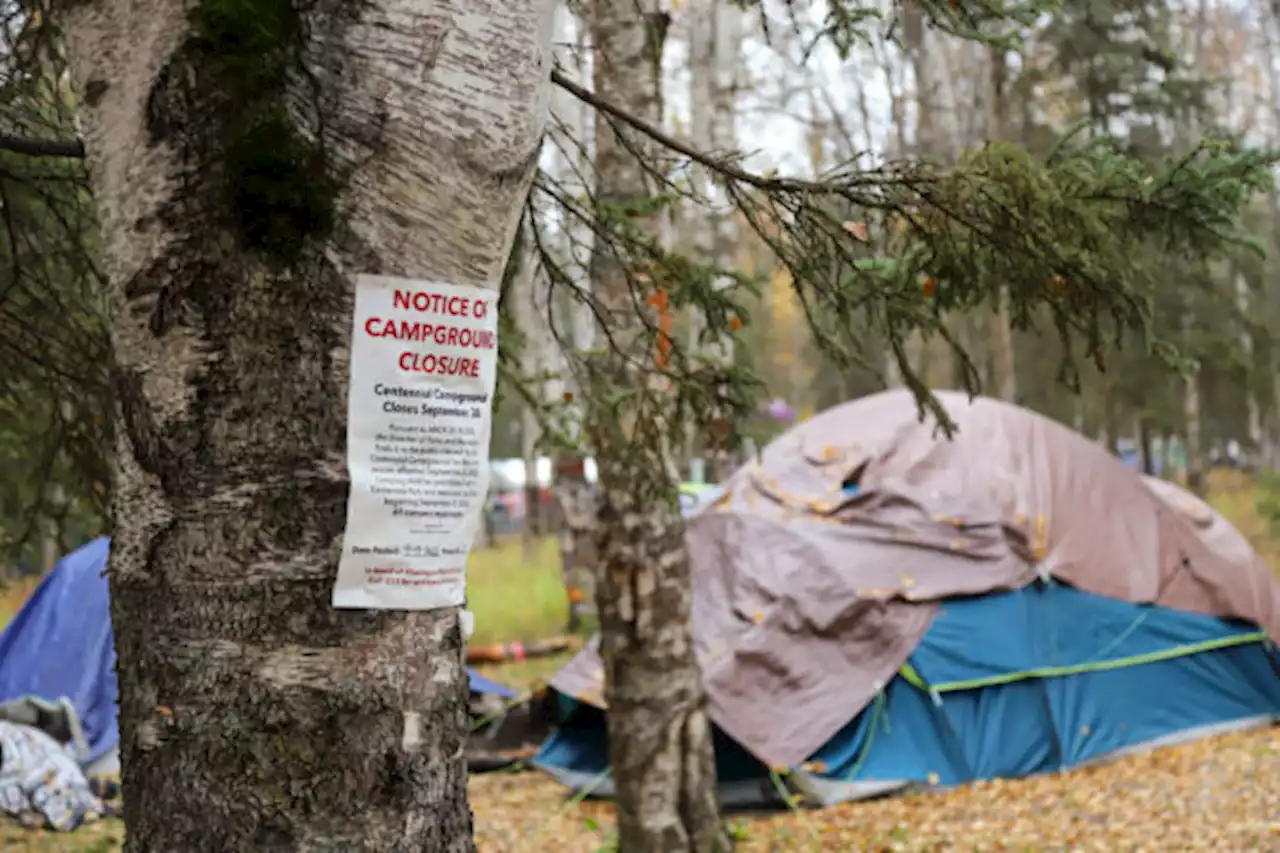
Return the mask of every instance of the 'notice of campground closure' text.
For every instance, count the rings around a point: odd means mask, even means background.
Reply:
[[[343,548],[332,604],[340,608],[412,610],[461,605],[465,598],[465,566],[478,526],[488,490],[488,457],[497,350],[496,290],[373,276],[358,277],[351,347],[348,425],[348,465],[351,481]]]

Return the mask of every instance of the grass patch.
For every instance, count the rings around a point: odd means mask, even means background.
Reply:
[[[1276,576],[1280,577],[1280,532],[1263,514],[1273,499],[1268,486],[1276,475],[1263,475],[1260,480],[1241,472],[1219,469],[1211,472],[1208,478],[1208,502],[1240,531],[1264,559]]]
[[[39,583],[41,578],[35,577],[28,577],[11,581],[0,586],[0,628],[7,624],[18,612]]]
[[[115,853],[123,849],[124,824],[117,820],[110,820],[85,826],[71,833],[60,833],[42,830],[27,830],[7,821],[0,828],[0,847],[3,851],[17,853]]]
[[[468,567],[468,604],[476,618],[476,630],[470,642],[475,645],[521,641],[563,635],[568,619],[568,601],[562,578],[559,544],[554,536],[541,539],[527,559],[521,541],[517,537],[493,547],[473,552]],[[520,661],[483,665],[476,667],[487,677],[523,692],[539,688],[572,657],[570,653]]]
[[[476,618],[475,633],[471,641],[476,645],[530,640],[563,634],[568,620],[568,602],[563,582],[558,542],[554,537],[540,539],[527,559],[519,538],[473,552],[468,565],[468,604]]]
[[[575,652],[567,652],[530,660],[509,662],[498,664],[487,664],[474,667],[486,677],[510,687],[522,694],[530,693],[546,685],[552,676],[570,660]]]

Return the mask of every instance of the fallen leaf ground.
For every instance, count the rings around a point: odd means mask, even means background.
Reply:
[[[812,811],[729,817],[741,853],[883,853],[938,851],[1045,853],[1068,850],[1080,853],[1239,853],[1280,851],[1280,730],[1273,728],[1218,737],[1065,774],[975,784],[949,792],[897,797]],[[537,772],[476,775],[470,785],[479,853],[593,853],[610,849],[613,820],[610,803],[570,803],[563,788]],[[67,836],[10,829],[0,833],[0,849],[17,853],[116,853],[124,831],[118,822],[108,822]]]
[[[896,853],[900,851],[977,851],[1137,853],[1239,853],[1280,851],[1280,729],[1272,728],[1208,739],[1065,774],[975,784],[945,793],[922,794],[811,811],[729,816],[742,853]],[[598,853],[612,849],[612,806],[607,803],[570,803],[563,788],[537,772],[489,774],[472,778],[470,788],[479,853]],[[517,551],[507,547],[484,556],[484,564],[473,566],[473,576],[489,582],[471,595],[485,642],[501,642],[563,632],[563,604],[554,587],[555,567],[546,563],[554,549],[540,547],[535,566],[524,563]],[[122,824],[112,820],[68,835],[26,831],[0,822],[0,850],[30,853],[115,853],[121,849]],[[1244,477],[1216,473],[1213,481],[1214,503],[1280,568],[1280,547],[1254,513],[1252,489]],[[520,689],[539,683],[558,667],[560,660],[547,659],[487,668],[486,674]],[[543,622],[512,602],[529,598],[530,582],[545,603]],[[0,619],[15,611],[25,589],[0,597]],[[475,605],[488,596],[493,607]]]
[[[1280,730],[1273,728],[1218,737],[1069,773],[975,784],[949,792],[912,795],[796,813],[730,818],[742,853],[782,851],[869,853],[897,851],[1093,851],[1100,853],[1135,853],[1280,851]],[[611,807],[604,803],[568,804],[562,787],[536,773],[477,776],[470,785],[480,853],[521,853],[554,850],[558,853],[593,853],[607,847],[613,823]]]

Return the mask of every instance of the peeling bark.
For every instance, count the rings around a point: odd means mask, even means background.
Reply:
[[[118,432],[110,584],[119,663],[121,744],[128,853],[259,851],[473,851],[465,784],[466,687],[458,609],[408,613],[333,610],[329,603],[346,515],[345,408],[354,274],[373,273],[496,287],[532,173],[549,96],[551,0],[475,0],[463,14],[446,0],[319,0],[304,7],[304,71],[282,89],[302,133],[321,141],[345,179],[340,228],[324,245],[309,245],[287,270],[237,246],[217,190],[230,94],[218,88],[203,56],[189,47],[187,3],[176,0],[77,3],[67,11],[66,30],[77,90],[95,94],[80,103],[110,278]]]
[[[596,594],[609,721],[611,764],[617,792],[620,849],[626,853],[706,853],[728,849],[728,840],[719,822],[710,727],[692,640],[690,567],[678,505],[670,443],[679,434],[664,416],[661,390],[652,389],[637,402],[606,411],[601,388],[592,388],[586,422],[587,436],[599,465],[599,503],[596,529],[599,557]],[[660,58],[668,19],[655,0],[596,0],[594,8],[595,92],[617,106],[656,125],[661,122]],[[638,308],[649,294],[632,295],[630,273],[616,253],[598,243],[592,258],[592,280],[616,348],[604,356],[600,379],[618,387],[642,387],[653,380],[639,372],[652,355],[636,351],[640,340]],[[642,140],[619,140],[616,128],[603,116],[596,117],[597,197],[618,206],[644,201],[653,191],[648,173],[633,152]]]

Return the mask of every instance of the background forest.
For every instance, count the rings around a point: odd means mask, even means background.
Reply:
[[[886,33],[871,29],[840,57],[837,42],[821,39],[823,11],[776,8],[767,14],[677,0],[663,56],[664,131],[707,152],[741,150],[753,171],[818,179],[852,163],[867,167],[910,157],[951,164],[975,146],[1006,140],[1044,157],[1066,132],[1116,135],[1133,154],[1155,163],[1187,153],[1203,135],[1263,148],[1280,144],[1280,44],[1275,17],[1259,4],[1218,1],[1092,0],[1036,17],[1018,44],[986,44],[953,36],[906,16]],[[1253,459],[1275,465],[1280,446],[1280,274],[1280,197],[1273,190],[1250,203],[1243,225],[1256,239],[1210,265],[1194,265],[1155,246],[1132,264],[1157,271],[1160,286],[1152,297],[1153,335],[1178,347],[1187,381],[1131,330],[1102,358],[1066,358],[1079,375],[1079,395],[1061,381],[1066,354],[1052,333],[1047,310],[931,307],[927,283],[919,294],[920,310],[933,311],[957,347],[938,334],[914,333],[906,342],[906,356],[932,388],[968,387],[1045,413],[1113,447],[1141,454],[1148,469],[1171,465],[1198,480],[1211,453],[1224,454],[1233,440]],[[75,159],[37,157],[11,146],[0,152],[0,197],[5,215],[0,235],[0,345],[4,350],[0,420],[0,537],[10,565],[35,569],[102,528],[109,434],[100,414],[107,391],[106,339],[81,162]],[[730,355],[763,384],[745,430],[759,445],[784,428],[787,420],[902,381],[877,323],[845,324],[857,364],[835,359],[816,339],[789,271],[739,213],[718,206],[705,176],[687,168],[663,222],[667,251],[699,256],[756,283],[744,298],[752,322],[736,334]],[[65,138],[72,125],[68,91],[41,54],[54,49],[37,16],[20,17],[15,6],[0,74],[0,119],[16,138]],[[509,342],[522,341],[519,358],[548,372],[562,369],[560,350],[585,336],[581,303],[560,292],[549,302],[533,274],[514,277],[506,300]],[[582,182],[592,139],[591,109],[560,90],[544,160],[543,185],[573,188]],[[536,385],[537,368],[508,372],[493,432],[493,459],[531,458],[542,429],[517,387]],[[544,248],[571,278],[586,268],[580,236],[555,209],[554,194],[534,192]],[[574,79],[590,79],[591,61],[581,30],[567,14],[558,34],[562,66]],[[697,311],[680,310],[671,319],[673,336],[707,349]],[[869,263],[887,254],[872,233],[864,246]]]

